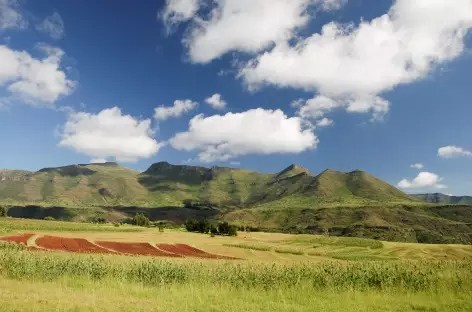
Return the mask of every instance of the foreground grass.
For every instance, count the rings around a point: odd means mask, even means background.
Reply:
[[[212,311],[239,312],[243,311],[254,312],[271,312],[275,311],[288,312],[305,311],[334,312],[338,311],[369,312],[448,311],[466,312],[472,310],[472,303],[467,295],[448,292],[438,294],[423,292],[409,294],[404,292],[390,293],[375,291],[338,291],[322,290],[314,292],[309,288],[276,288],[269,290],[258,290],[195,284],[184,284],[150,287],[132,283],[119,283],[112,281],[93,282],[86,280],[66,278],[51,282],[29,281],[27,282],[0,278],[0,299],[4,304],[0,307],[0,311],[22,311],[39,312],[62,311],[120,311],[205,312]]]
[[[470,311],[472,307],[470,296],[472,292],[472,261],[406,261],[384,262],[351,262],[329,261],[317,264],[268,264],[238,261],[158,260],[146,257],[123,257],[107,255],[87,255],[47,252],[29,252],[19,245],[0,244],[0,300],[5,303],[0,307],[0,311],[187,311],[406,311]]]
[[[85,223],[81,223],[58,221],[36,220],[30,219],[0,218],[0,232],[23,231],[48,231],[71,232],[140,232],[144,230],[142,228],[129,226],[115,227],[112,225],[104,225]]]

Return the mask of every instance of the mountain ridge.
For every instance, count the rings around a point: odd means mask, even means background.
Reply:
[[[212,220],[224,220],[243,226],[250,226],[270,231],[364,237],[386,240],[431,243],[472,243],[472,207],[464,205],[445,205],[426,203],[413,198],[389,184],[362,170],[344,172],[327,169],[315,176],[300,165],[291,165],[278,172],[270,174],[236,168],[214,166],[210,168],[184,165],[173,165],[167,162],[159,162],[152,165],[142,173],[114,164],[83,164],[41,169],[35,172],[16,170],[0,170],[0,204],[8,206],[10,216],[26,218],[43,218],[47,216],[66,220],[89,221],[99,216],[111,221],[132,217],[138,212],[148,215],[151,220],[165,220],[180,223],[192,218],[208,218]]]
[[[440,204],[466,205],[472,205],[472,196],[458,196],[448,195],[440,193],[426,193],[422,194],[409,194],[410,197],[420,200],[427,203]]]
[[[138,172],[111,162],[101,164],[95,163],[43,168],[35,172],[0,170],[0,201],[23,202],[38,204],[83,205],[136,205],[157,207],[162,206],[182,205],[183,200],[187,199],[207,201],[219,206],[238,207],[249,207],[276,201],[292,196],[297,198],[309,196],[319,198],[313,201],[313,205],[318,205],[323,202],[343,202],[344,198],[350,203],[415,201],[402,192],[385,182],[359,170],[347,173],[328,169],[314,176],[305,168],[297,164],[293,164],[278,172],[271,174],[237,168],[214,166],[209,168],[201,166],[175,165],[162,161],[153,164],[143,172]],[[308,200],[302,207],[311,206]]]

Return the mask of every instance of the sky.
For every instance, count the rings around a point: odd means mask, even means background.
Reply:
[[[113,161],[142,172],[153,163],[163,161],[177,164],[239,167],[273,174],[295,162],[316,174],[328,168],[344,171],[364,170],[410,193],[435,192],[457,195],[472,195],[472,90],[472,0],[220,0],[158,0],[124,1],[0,0],[0,168],[33,170],[79,163]]]

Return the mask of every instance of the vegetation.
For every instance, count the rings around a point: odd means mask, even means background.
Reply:
[[[149,218],[145,216],[141,213],[140,214],[136,214],[134,218],[133,219],[133,224],[139,226],[145,227],[149,227]]]
[[[27,252],[20,245],[0,244],[0,279],[2,286],[2,300],[8,303],[7,307],[14,307],[21,302],[23,311],[35,305],[35,311],[61,310],[68,311],[84,309],[89,311],[110,310],[111,301],[113,310],[144,311],[149,308],[149,303],[153,301],[153,307],[161,307],[168,311],[235,311],[256,309],[260,311],[313,311],[314,306],[320,307],[319,311],[341,311],[359,309],[366,311],[469,311],[472,307],[469,296],[472,289],[472,261],[416,261],[370,262],[329,261],[316,264],[293,263],[289,265],[247,262],[216,262],[152,260],[148,258],[128,258],[124,261],[119,261],[119,257],[57,253]],[[100,295],[100,300],[87,300],[90,289],[94,289],[94,296]],[[29,299],[36,294],[41,294],[42,303]],[[10,295],[13,289],[23,289],[15,295]],[[199,304],[200,300],[211,298],[215,300],[205,300],[205,305]],[[121,298],[126,297],[128,304],[131,298],[132,304],[128,305]],[[183,306],[174,302],[185,302]],[[57,296],[55,301],[50,294]],[[64,295],[68,302],[61,299]],[[158,297],[162,300],[151,301]]]
[[[44,218],[44,220],[49,221],[55,221],[55,218],[50,216],[48,216]]]
[[[58,220],[99,220],[118,223],[120,219],[131,218],[137,214],[144,214],[151,220],[172,220],[181,224],[188,219],[207,219],[210,223],[225,222],[246,229],[305,234],[328,234],[334,236],[359,237],[390,241],[456,244],[471,244],[470,227],[472,220],[472,209],[468,206],[442,206],[428,204],[417,200],[365,172],[357,170],[349,173],[327,170],[318,175],[313,175],[300,166],[292,165],[276,174],[264,174],[247,170],[218,167],[208,168],[192,166],[180,166],[162,162],[153,165],[142,174],[113,163],[80,165],[42,169],[37,172],[17,171],[1,171],[0,196],[2,203],[10,207],[9,215],[14,217],[43,218],[50,215]],[[218,232],[216,225],[213,234]],[[205,232],[212,231],[209,227]],[[37,206],[24,206],[30,204]]]
[[[215,225],[211,223],[207,220],[189,220],[185,223],[185,227],[188,232],[198,232],[204,234],[210,233],[216,235],[237,236],[237,226],[231,225],[227,222],[222,222]]]
[[[7,217],[8,213],[8,208],[3,206],[0,206],[0,217]]]
[[[466,205],[472,205],[472,196],[452,196],[439,193],[436,193],[432,194],[411,194],[410,197],[414,198],[421,201],[428,203],[441,204]]]
[[[116,228],[110,225],[103,225],[84,223],[80,223],[57,221],[38,220],[18,219],[9,218],[7,219],[0,219],[0,227],[8,231],[49,231],[72,232],[139,232],[143,230],[135,227],[123,228],[125,227]]]
[[[225,246],[239,248],[247,249],[251,250],[264,251],[270,251],[271,249],[271,247],[269,246],[257,245],[239,244],[222,244]]]
[[[177,283],[199,282],[205,284],[250,288],[268,289],[272,287],[275,280],[280,287],[295,287],[302,286],[317,289],[324,288],[362,290],[376,289],[381,290],[389,290],[397,288],[413,291],[432,291],[444,289],[452,289],[457,291],[472,290],[472,262],[411,262],[325,262],[314,266],[301,264],[291,265],[224,263],[209,265],[199,261],[183,262],[160,260],[143,260],[121,262],[112,261],[110,257],[103,256],[61,255],[46,253],[34,253],[23,251],[16,245],[1,243],[0,272],[6,277],[18,279],[53,280],[66,276],[84,277],[93,280],[112,278],[122,282],[134,282],[156,286]]]

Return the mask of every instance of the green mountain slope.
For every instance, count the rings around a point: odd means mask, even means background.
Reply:
[[[434,203],[460,205],[472,205],[472,196],[451,196],[439,193],[435,193],[431,194],[411,194],[410,197],[414,198],[421,201],[428,203]]]
[[[120,166],[114,163],[106,163],[104,164],[74,165],[55,168],[46,168],[33,173],[29,173],[13,171],[1,171],[0,176],[0,197],[3,202],[20,203],[32,203],[45,205],[78,207],[96,205],[118,205],[123,204],[130,205],[150,200],[149,191],[138,182],[138,172]]]
[[[46,168],[33,173],[25,171],[0,171],[0,201],[5,202],[78,207],[87,206],[131,206],[156,207],[181,206],[184,200],[204,201],[220,207],[251,207],[272,206],[289,208],[316,207],[320,206],[385,204],[414,202],[410,197],[392,186],[362,171],[347,173],[327,170],[317,176],[313,176],[303,167],[294,164],[275,174],[265,174],[248,170],[222,167],[207,168],[194,166],[172,165],[166,162],[160,162],[153,165],[142,174],[120,166],[115,163],[76,165],[54,168]]]
[[[143,212],[153,220],[167,220],[182,222],[190,218],[224,219],[241,225],[257,227],[266,230],[299,233],[321,233],[333,235],[365,237],[387,240],[432,243],[472,243],[472,207],[463,205],[448,206],[423,202],[455,204],[468,203],[464,198],[447,197],[441,194],[411,197],[385,182],[363,171],[341,172],[328,169],[315,176],[301,166],[292,165],[275,174],[267,174],[241,169],[218,167],[207,168],[195,166],[173,165],[166,162],[154,164],[142,173],[120,166],[115,163],[76,165],[54,168],[47,168],[34,172],[15,170],[0,170],[0,204],[10,206],[9,215],[18,217],[43,218],[48,215],[61,219],[87,220],[101,215],[111,220],[116,220]],[[189,200],[197,205],[183,206]]]

